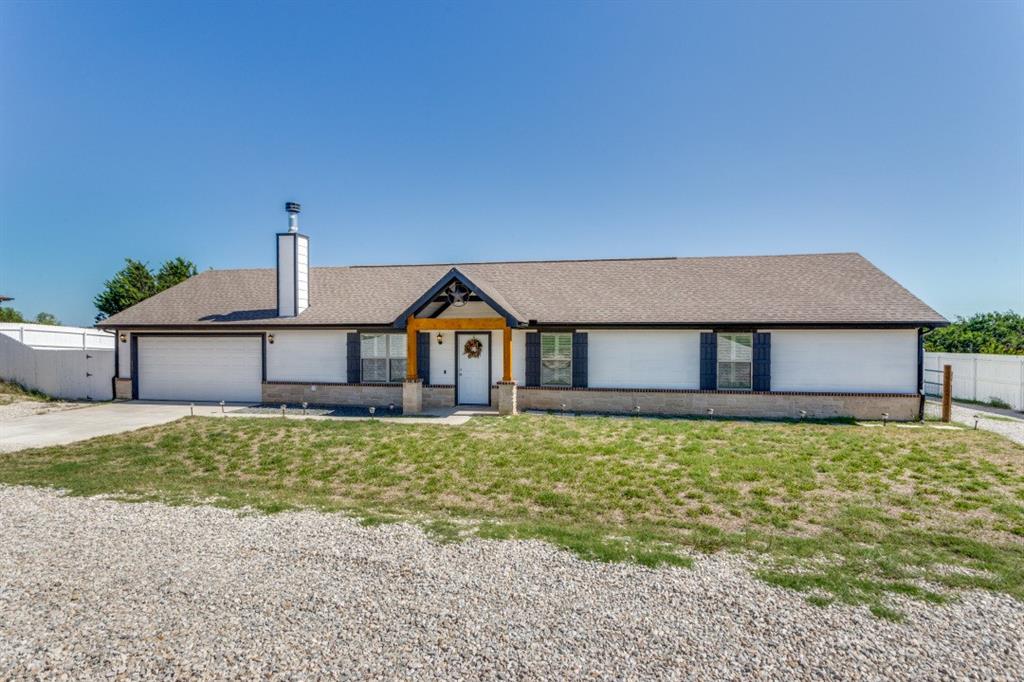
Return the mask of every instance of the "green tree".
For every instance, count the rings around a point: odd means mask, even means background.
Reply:
[[[9,307],[0,307],[0,322],[23,322],[25,321],[21,313],[16,309]]]
[[[958,317],[956,321],[947,327],[938,329],[925,336],[925,350],[935,352],[979,353],[1024,355],[1024,316],[1009,311],[1005,313],[994,312],[988,313],[979,313],[967,318]]]
[[[155,274],[144,262],[126,258],[126,265],[109,280],[104,283],[104,288],[94,299],[94,304],[99,311],[95,321],[100,321],[132,306],[196,274],[195,264],[179,257],[163,263]]]
[[[49,325],[60,325],[61,323],[54,314],[46,312],[39,312],[35,318],[34,322],[38,324]]]
[[[191,262],[181,257],[177,257],[162,264],[155,276],[156,288],[158,292],[171,287],[197,274],[196,266]]]

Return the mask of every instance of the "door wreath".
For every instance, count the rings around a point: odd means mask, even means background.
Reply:
[[[471,338],[464,344],[464,354],[470,358],[478,358],[482,354],[483,344],[478,338]]]

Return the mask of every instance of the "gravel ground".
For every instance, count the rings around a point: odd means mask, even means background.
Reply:
[[[1018,443],[1024,444],[1024,420],[996,414],[992,419],[990,414],[976,408],[953,404],[951,414],[952,421],[957,422],[973,427],[975,415],[981,415],[982,418],[978,420],[978,428],[998,433]],[[926,415],[937,417],[941,415],[941,403],[929,401],[926,404]]]
[[[413,526],[397,525],[366,528],[343,516],[305,512],[268,516],[239,514],[215,508],[128,504],[95,498],[68,498],[48,490],[0,487],[0,677],[208,677],[465,679],[668,678],[697,679],[1021,679],[1024,675],[1024,605],[1002,595],[971,591],[950,606],[904,603],[907,619],[902,625],[877,619],[861,608],[810,606],[798,595],[753,580],[744,559],[723,554],[697,560],[693,569],[647,569],[631,565],[587,563],[541,542],[468,540],[439,546]]]
[[[0,422],[21,417],[78,408],[94,404],[89,402],[63,401],[33,401],[19,401],[0,405]]]

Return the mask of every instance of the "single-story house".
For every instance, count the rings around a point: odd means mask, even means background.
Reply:
[[[297,204],[288,204],[290,229],[276,235],[276,268],[205,271],[98,324],[117,333],[115,396],[125,399],[400,406],[407,414],[442,405],[491,405],[506,414],[525,409],[628,413],[782,417],[918,418],[922,410],[922,333],[949,322],[857,253],[842,253],[741,257],[687,257],[335,267],[309,267],[309,237],[297,231]]]

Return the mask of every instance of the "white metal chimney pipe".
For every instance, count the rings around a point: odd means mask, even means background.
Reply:
[[[289,226],[288,231],[291,233],[298,233],[298,213],[300,212],[301,208],[300,204],[293,202],[286,202],[286,210],[288,213]]]

